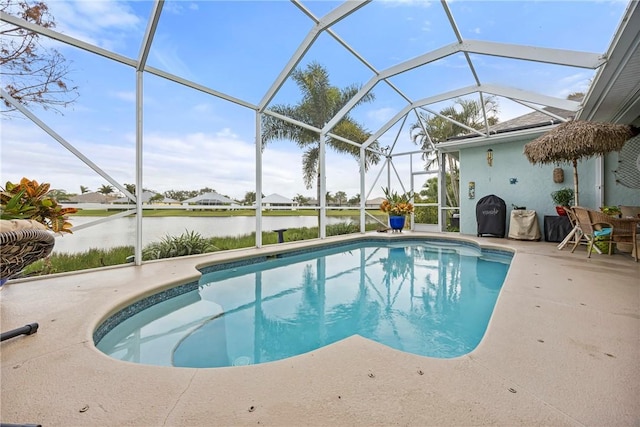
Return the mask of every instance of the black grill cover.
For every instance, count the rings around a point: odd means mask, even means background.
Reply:
[[[479,200],[476,206],[477,228],[477,234],[479,237],[485,234],[493,235],[499,237],[505,238],[506,222],[506,205],[504,200],[495,195],[487,195]]]

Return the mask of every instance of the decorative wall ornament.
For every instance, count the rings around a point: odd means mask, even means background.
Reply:
[[[616,182],[628,188],[640,189],[640,134],[627,141],[621,150],[618,155],[618,166],[614,173],[616,177]]]
[[[564,181],[564,174],[563,169],[558,167],[553,170],[553,179],[554,183],[563,183]]]

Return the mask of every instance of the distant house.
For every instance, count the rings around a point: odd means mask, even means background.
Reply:
[[[69,199],[64,201],[65,204],[94,203],[108,203],[112,202],[115,198],[115,196],[110,196],[97,192],[89,192],[81,194],[75,196],[69,197]]]
[[[299,204],[291,199],[285,197],[275,193],[262,198],[262,205],[266,207],[297,207]]]
[[[144,204],[180,204],[180,201],[163,196],[159,193],[144,190],[141,196],[142,202]],[[126,204],[133,203],[128,198],[124,197],[125,198],[118,198],[110,202],[116,204]],[[149,201],[156,196],[156,198],[153,202]],[[158,195],[162,196],[162,199],[157,198]]]
[[[192,198],[181,201],[182,205],[198,205],[221,206],[229,206],[235,203],[233,200],[226,197],[215,192],[208,192],[210,193],[205,193]]]
[[[370,199],[365,202],[365,208],[370,209],[375,208],[379,208],[381,203],[386,199],[383,197],[377,197],[379,198]]]

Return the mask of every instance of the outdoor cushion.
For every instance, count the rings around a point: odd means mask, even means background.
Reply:
[[[595,230],[593,234],[598,237],[611,235],[612,231],[612,228],[604,228],[600,230]]]

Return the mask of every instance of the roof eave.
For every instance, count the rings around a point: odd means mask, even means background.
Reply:
[[[637,76],[640,72],[640,32],[636,29],[640,28],[640,11],[639,2],[632,1],[629,5],[614,37],[607,53],[607,62],[599,69],[585,98],[583,109],[577,114],[576,119],[602,122],[609,122],[623,124],[631,124],[640,117],[640,80]]]
[[[497,135],[492,135],[488,137],[478,137],[455,141],[441,142],[436,145],[439,151],[444,152],[453,152],[458,151],[461,149],[478,147],[515,142],[515,141],[532,140],[546,133],[558,125],[550,125],[547,126],[517,131],[507,132]]]

